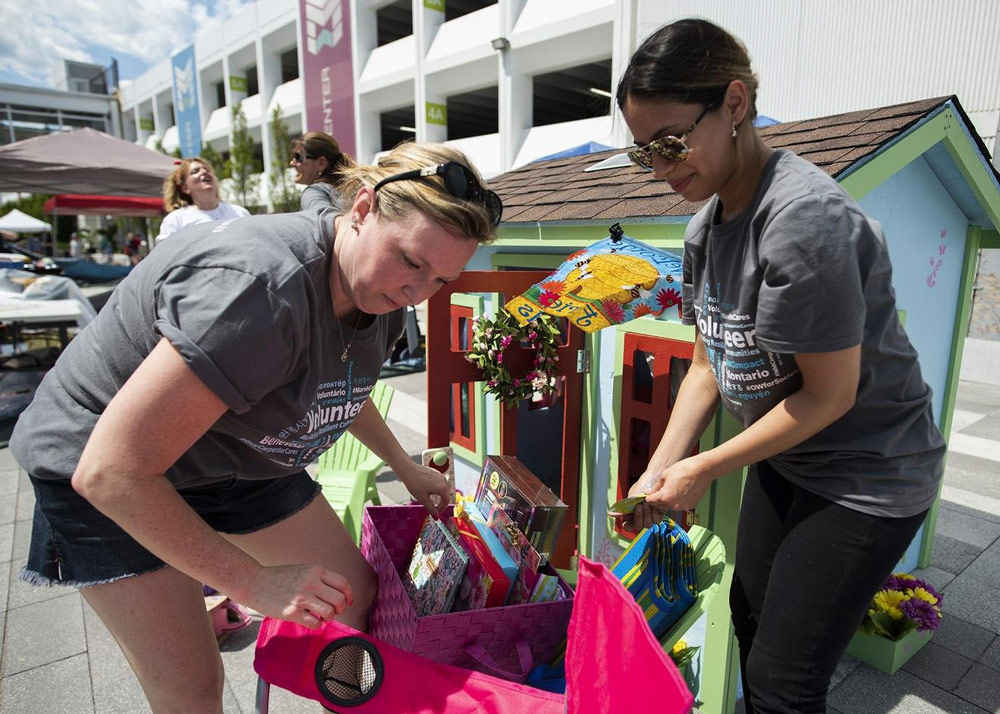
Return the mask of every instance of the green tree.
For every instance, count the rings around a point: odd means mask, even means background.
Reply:
[[[291,138],[288,125],[282,118],[280,105],[275,105],[269,127],[272,143],[272,160],[269,178],[269,196],[274,212],[286,212],[297,211],[300,206],[299,193],[288,170],[291,151]]]
[[[224,170],[224,160],[217,150],[216,150],[209,144],[203,144],[199,155],[212,166],[213,170],[219,174],[219,178],[224,178],[221,174]]]
[[[232,190],[236,203],[252,211],[258,206],[260,177],[262,167],[256,157],[253,139],[247,127],[247,119],[239,102],[232,108],[232,127],[230,145],[230,154],[227,165],[232,181]]]

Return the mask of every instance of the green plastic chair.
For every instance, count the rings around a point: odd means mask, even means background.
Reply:
[[[697,577],[699,592],[695,602],[663,636],[660,641],[665,650],[669,652],[691,627],[706,611],[721,587],[726,560],[725,547],[720,537],[699,525],[693,525],[688,528],[688,534],[695,552]]]
[[[349,433],[345,433],[319,458],[317,478],[322,487],[324,496],[338,514],[349,532],[353,535],[356,543],[360,542],[363,508],[370,502],[380,506],[380,500],[375,481],[375,476],[385,462]],[[369,396],[382,416],[386,418],[395,390],[383,382],[377,382]]]

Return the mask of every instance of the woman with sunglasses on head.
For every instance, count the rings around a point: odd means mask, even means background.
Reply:
[[[459,151],[440,145],[407,144],[394,149],[375,166],[351,166],[343,183],[351,198],[347,208],[254,217],[188,227],[149,255],[117,288],[100,316],[70,343],[14,429],[10,449],[31,478],[36,500],[29,558],[19,577],[35,584],[76,586],[120,643],[155,712],[222,712],[223,667],[203,598],[202,583],[265,614],[315,628],[335,617],[363,631],[377,579],[305,468],[347,430],[386,461],[414,497],[434,514],[450,500],[448,481],[437,471],[414,462],[397,442],[368,396],[402,327],[402,307],[423,301],[460,273],[481,242],[492,239],[503,207]]]
[[[243,207],[220,200],[218,180],[210,163],[202,158],[190,158],[179,162],[174,171],[164,180],[163,193],[165,207],[168,213],[161,223],[160,231],[156,239],[157,243],[189,225],[249,216],[249,211]]]
[[[293,140],[292,145],[292,153],[289,164],[295,171],[295,183],[306,186],[300,197],[300,206],[302,210],[337,206],[340,199],[338,187],[342,179],[342,171],[353,163],[350,157],[342,153],[336,140],[330,135],[320,132],[309,132]]]
[[[689,201],[709,201],[687,225],[683,264],[683,323],[696,326],[694,357],[659,445],[630,495],[649,494],[630,522],[634,530],[650,526],[668,510],[693,508],[717,477],[750,465],[742,501],[731,600],[748,713],[823,712],[830,678],[872,597],[910,543],[937,495],[945,443],[932,418],[930,390],[922,378],[916,355],[897,318],[888,252],[881,230],[831,177],[795,154],[766,147],[753,127],[757,81],[742,43],[720,28],[703,20],[681,20],[659,29],[635,52],[617,88],[617,101],[638,147],[629,156]],[[720,401],[746,427],[742,433],[711,450],[691,455]]]

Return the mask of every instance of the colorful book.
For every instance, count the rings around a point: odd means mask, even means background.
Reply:
[[[456,541],[443,523],[428,516],[425,520],[404,579],[404,587],[418,617],[448,613],[451,609],[455,596],[465,574],[468,562],[468,555]]]
[[[449,530],[469,556],[468,566],[454,603],[452,611],[472,610],[503,605],[506,601],[511,584],[510,578],[506,575],[483,538],[467,514],[456,509],[456,515],[448,520]]]

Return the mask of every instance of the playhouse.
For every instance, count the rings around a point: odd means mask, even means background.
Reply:
[[[576,553],[610,564],[629,541],[606,516],[607,506],[627,491],[641,473],[668,420],[673,400],[692,354],[693,329],[680,324],[676,307],[655,318],[647,316],[588,335],[567,327],[559,354],[559,392],[552,398],[505,408],[483,392],[476,368],[464,360],[475,317],[493,312],[560,264],[570,254],[608,235],[609,225],[619,223],[628,236],[681,255],[685,225],[699,208],[628,162],[620,150],[535,162],[490,181],[506,204],[497,242],[481,247],[460,279],[445,286],[428,304],[428,446],[452,445],[456,455],[456,486],[465,493],[473,490],[486,454],[515,454],[569,505],[570,516],[552,560],[560,567],[572,567]],[[897,306],[934,396],[933,409],[942,433],[949,434],[979,248],[1000,247],[1000,180],[956,96],[917,102],[759,128],[766,143],[796,152],[835,177],[871,216],[882,223],[893,263]],[[702,646],[700,697],[705,712],[731,712],[736,691],[737,659],[726,596],[716,598],[691,639]],[[737,472],[718,481],[688,518],[721,536],[729,557],[722,590],[728,589],[743,473]],[[899,566],[908,570],[929,564],[937,513],[936,505]],[[732,436],[740,427],[721,411],[702,437],[701,448],[708,448]],[[529,352],[509,349],[513,361],[530,364]]]

